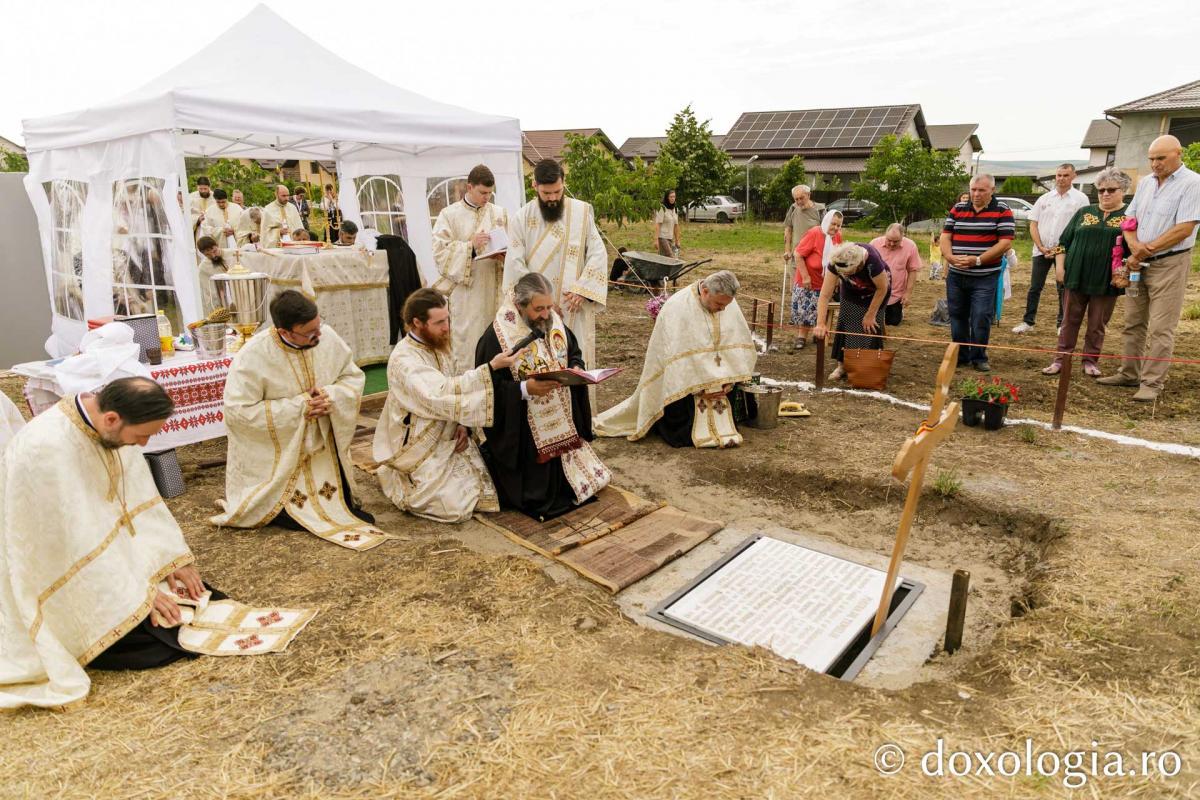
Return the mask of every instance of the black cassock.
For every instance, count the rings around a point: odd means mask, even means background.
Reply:
[[[692,434],[695,417],[695,399],[693,395],[687,395],[665,406],[663,416],[653,425],[651,430],[656,433],[669,445],[676,448],[693,446]],[[741,391],[739,387],[734,387],[729,396],[735,423],[741,423],[756,417],[757,411],[757,404],[753,395]]]
[[[479,449],[495,484],[502,507],[516,509],[536,519],[551,519],[577,507],[575,494],[562,469],[561,458],[555,458],[545,463],[537,463],[535,445],[527,417],[527,402],[522,399],[520,384],[514,380],[510,369],[491,371],[494,396],[494,417],[492,426],[484,429],[486,440]],[[593,441],[589,396],[585,386],[569,386],[574,425],[579,436],[586,441]],[[476,366],[485,364],[502,351],[494,327],[489,327],[478,342],[476,353]],[[586,368],[575,335],[567,328],[569,367]]]

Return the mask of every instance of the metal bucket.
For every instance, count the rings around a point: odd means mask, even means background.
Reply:
[[[777,427],[779,410],[783,392],[783,387],[759,384],[743,384],[742,389],[746,393],[754,395],[757,405],[757,415],[752,419],[747,421],[747,425],[760,429],[772,429]]]
[[[212,358],[224,356],[226,347],[226,323],[209,323],[196,327],[193,332],[195,337],[196,349],[198,356],[206,358]]]

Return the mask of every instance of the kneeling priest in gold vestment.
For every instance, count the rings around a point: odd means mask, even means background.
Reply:
[[[97,393],[68,396],[23,427],[0,454],[0,708],[69,706],[86,698],[92,684],[85,669],[148,669],[198,654],[245,655],[282,650],[313,615],[311,611],[266,608],[257,614],[203,585],[181,531],[159,493],[140,449],[171,415],[174,403],[160,385],[146,378],[119,378]]]
[[[348,345],[328,326],[323,327],[316,304],[297,291],[285,290],[269,305],[273,326],[258,333],[236,354],[225,385],[224,410],[228,434],[225,511],[210,521],[219,526],[256,529],[274,521],[287,528],[299,526],[325,540],[359,551],[380,545],[389,537],[374,526],[372,516],[354,505],[354,484],[349,449],[356,425],[365,378]]]
[[[450,317],[447,297],[435,289],[421,288],[408,296],[401,315],[407,332],[394,349],[388,363],[388,396],[374,438],[373,457],[380,464],[378,474],[383,491],[401,510],[442,523],[468,520],[475,511],[499,511],[495,487],[468,429],[493,425],[494,405],[492,371],[511,367],[517,357],[504,352],[496,354],[489,363],[455,375],[453,348],[455,319]]]
[[[734,384],[751,379],[757,355],[745,317],[734,299],[740,285],[734,273],[723,269],[674,294],[660,308],[648,346],[641,378],[632,395],[596,417],[594,424],[597,436],[624,436],[634,442],[653,430],[674,447],[726,447],[740,445],[742,438],[736,428],[728,395]]]

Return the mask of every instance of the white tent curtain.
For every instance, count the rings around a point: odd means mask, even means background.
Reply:
[[[167,313],[176,327],[199,316],[198,282],[191,234],[177,199],[181,181],[178,168],[182,161],[171,131],[158,131],[106,142],[30,153],[30,170],[24,181],[38,220],[47,280],[52,294],[52,342],[47,345],[52,356],[70,351],[86,331],[86,320],[116,313]],[[64,286],[78,280],[78,295]]]

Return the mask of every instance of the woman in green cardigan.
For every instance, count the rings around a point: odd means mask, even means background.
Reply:
[[[1121,225],[1126,207],[1124,196],[1131,184],[1130,178],[1117,168],[1107,168],[1094,179],[1099,202],[1079,209],[1068,224],[1060,239],[1061,252],[1056,255],[1057,279],[1065,286],[1063,319],[1056,348],[1060,353],[1074,351],[1081,325],[1086,321],[1082,366],[1085,374],[1094,378],[1102,375],[1096,359],[1102,350],[1107,324],[1113,313],[1117,298],[1125,292],[1111,284],[1114,243],[1123,240]],[[1041,371],[1047,375],[1057,375],[1062,369],[1062,355],[1056,355],[1054,361]]]

